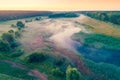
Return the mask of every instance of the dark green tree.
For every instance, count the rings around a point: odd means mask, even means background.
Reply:
[[[15,24],[19,27],[17,28],[24,28],[25,26],[25,24],[21,21],[19,21]]]
[[[3,40],[0,40],[0,51],[5,52],[9,52],[11,49],[9,43]]]
[[[33,52],[29,57],[29,62],[42,62],[46,60],[46,54],[42,52]]]

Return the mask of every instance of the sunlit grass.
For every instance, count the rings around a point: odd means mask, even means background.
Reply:
[[[90,30],[96,33],[104,34],[107,35],[115,37],[120,37],[120,25],[116,25],[111,23],[108,23],[97,20],[87,17],[85,19],[84,18],[82,22],[83,26],[85,25],[89,26],[87,28],[89,29],[90,26],[91,29]]]

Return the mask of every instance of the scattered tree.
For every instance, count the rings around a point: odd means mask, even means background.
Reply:
[[[19,27],[17,28],[24,28],[25,26],[22,21],[19,21],[15,24]]]
[[[70,66],[68,66],[66,72],[66,80],[83,80],[81,79],[82,77],[82,76],[80,72],[75,68],[73,68]]]
[[[9,43],[3,40],[0,40],[0,51],[5,52],[9,52],[11,49]]]

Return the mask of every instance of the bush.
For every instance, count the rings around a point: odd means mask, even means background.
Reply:
[[[65,58],[58,58],[54,60],[54,62],[56,66],[60,66],[65,63]]]
[[[14,30],[9,30],[8,32],[10,33],[14,33]]]
[[[16,25],[15,24],[11,24],[11,27],[16,27]]]
[[[52,74],[55,76],[62,77],[64,77],[64,72],[63,72],[58,68],[56,68],[52,70]]]
[[[42,18],[40,17],[36,17],[35,20],[38,21]]]
[[[47,56],[45,53],[41,52],[36,52],[32,53],[29,57],[29,62],[42,62],[46,60]]]
[[[20,49],[18,51],[17,49],[14,53],[13,55],[12,53],[12,57],[18,57],[24,54],[24,50]]]

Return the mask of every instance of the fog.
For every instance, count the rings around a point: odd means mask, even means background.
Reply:
[[[80,17],[76,18],[67,18],[51,19],[46,19],[41,21],[37,21],[28,23],[26,23],[26,26],[28,26],[26,29],[26,33],[24,35],[26,39],[26,36],[30,36],[30,37],[27,37],[27,41],[26,42],[30,42],[28,41],[29,39],[30,38],[31,41],[32,38],[39,37],[41,35],[50,34],[52,35],[48,37],[48,40],[58,46],[69,49],[73,49],[72,44],[74,42],[71,38],[72,35],[81,31],[82,30],[84,30],[82,26],[79,24],[74,23],[77,21],[78,22],[82,21],[85,17],[86,16],[81,15]],[[26,46],[28,45],[23,45]],[[23,40],[25,41],[25,39]]]

